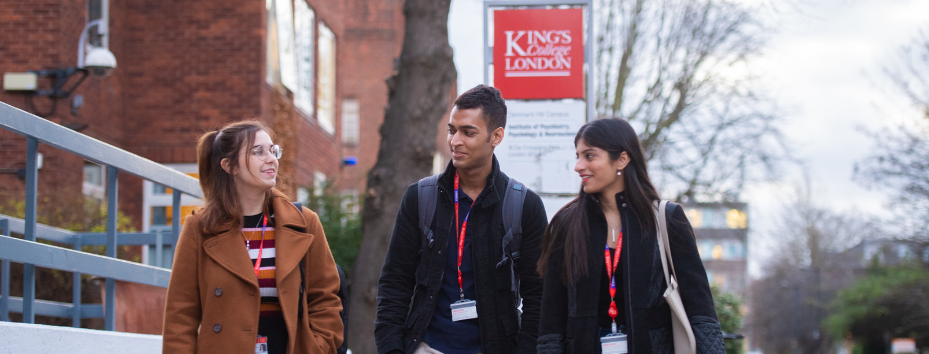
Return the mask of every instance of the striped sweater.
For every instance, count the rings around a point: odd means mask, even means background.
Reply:
[[[262,235],[262,215],[255,215],[251,216],[246,216],[244,222],[245,227],[242,230],[243,238],[248,240],[248,253],[251,259],[253,268],[261,248],[261,262],[258,275],[258,283],[261,296],[260,315],[262,317],[282,316],[282,311],[279,303],[276,279],[275,256],[275,230],[271,223],[269,217],[269,224],[265,229],[263,238]]]

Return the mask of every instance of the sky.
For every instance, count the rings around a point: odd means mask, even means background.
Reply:
[[[821,0],[804,2],[796,7],[767,15],[779,17],[764,19],[777,25],[760,57],[752,59],[749,66],[761,85],[777,102],[784,112],[782,130],[790,144],[793,158],[800,163],[783,165],[778,182],[750,185],[740,198],[749,204],[749,273],[756,278],[763,274],[762,268],[777,241],[776,223],[797,186],[802,185],[806,175],[811,183],[813,199],[821,206],[846,214],[887,216],[888,190],[868,190],[852,178],[854,165],[873,153],[874,143],[868,132],[912,120],[918,113],[907,101],[896,96],[884,77],[882,69],[891,59],[895,50],[912,39],[920,28],[929,28],[929,0]],[[458,93],[482,83],[482,0],[452,0],[449,21],[449,35],[458,74]],[[741,0],[747,4],[760,0]]]

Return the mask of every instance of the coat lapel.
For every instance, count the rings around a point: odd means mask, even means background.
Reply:
[[[243,280],[252,284],[257,290],[258,282],[243,240],[241,234],[238,230],[229,230],[212,238],[206,242],[204,247],[206,254],[218,264]]]

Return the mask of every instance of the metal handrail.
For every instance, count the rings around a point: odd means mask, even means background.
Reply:
[[[80,306],[81,285],[80,278],[84,272],[106,277],[106,286],[103,313],[106,330],[115,330],[115,280],[120,280],[166,287],[170,270],[116,259],[117,235],[123,239],[122,244],[156,244],[156,264],[160,265],[164,245],[174,245],[180,233],[181,210],[180,206],[182,193],[199,198],[203,196],[197,179],[119,148],[77,132],[4,103],[0,101],[0,127],[26,137],[26,165],[25,174],[26,194],[24,219],[6,217],[0,218],[0,229],[6,237],[0,236],[0,260],[3,266],[0,275],[0,320],[9,321],[9,310],[21,310],[24,323],[34,323],[36,314],[56,316],[69,313],[74,327],[79,327],[81,318],[98,314],[96,305]],[[37,224],[38,150],[40,142],[74,154],[107,167],[106,195],[107,199],[106,233],[78,233]],[[166,237],[161,233],[117,233],[118,176],[120,172],[128,173],[173,189],[172,202],[173,207],[171,233]],[[74,285],[71,304],[35,300],[35,266],[73,271]],[[23,263],[23,298],[10,297],[10,261]],[[82,252],[81,246],[92,245],[106,245],[106,257]],[[72,245],[75,250],[37,243],[38,238]],[[23,240],[10,237],[12,229],[24,235]]]
[[[168,187],[179,190],[184,193],[199,198],[203,197],[198,180],[183,173],[83,134],[77,132],[4,103],[0,101],[0,127],[24,136],[35,138],[38,142],[67,151],[91,161],[117,169]]]

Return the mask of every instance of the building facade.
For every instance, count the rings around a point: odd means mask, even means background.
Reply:
[[[149,0],[116,1],[94,0],[0,0],[0,69],[4,74],[77,67],[79,46],[108,47],[118,62],[110,77],[88,76],[65,97],[49,98],[39,92],[55,85],[55,77],[39,76],[37,91],[0,90],[0,101],[45,118],[138,155],[196,176],[196,141],[201,134],[241,119],[258,119],[276,131],[275,142],[283,147],[278,187],[296,200],[305,199],[309,190],[327,181],[333,182],[337,191],[356,197],[364,187],[367,172],[375,163],[379,145],[379,130],[387,100],[386,79],[394,73],[403,38],[402,0],[257,0],[238,2],[211,0],[172,2]],[[40,143],[43,165],[39,172],[40,208],[43,195],[102,198],[106,174],[101,166]],[[132,176],[120,175],[119,210],[129,216],[136,231],[171,225],[170,190]],[[15,173],[25,166],[26,139],[0,129],[0,191],[10,200],[24,189],[24,180]],[[84,27],[96,18],[106,20],[108,29],[104,36],[96,25],[87,30],[87,40],[79,45]],[[183,201],[187,213],[200,202],[191,198]],[[64,87],[68,88],[80,78],[74,74]],[[357,159],[357,166],[343,164],[350,157]]]
[[[747,265],[747,236],[748,232],[747,203],[684,203],[683,206],[694,231],[699,252],[705,266],[710,284],[716,284],[722,291],[733,293],[746,298],[748,286]]]

